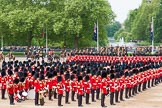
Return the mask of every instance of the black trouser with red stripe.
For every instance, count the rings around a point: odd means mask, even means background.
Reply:
[[[81,106],[82,104],[82,95],[78,94],[78,106]]]
[[[2,99],[5,99],[5,95],[6,89],[2,89],[1,91],[2,95]]]
[[[92,98],[92,102],[96,101],[94,100],[95,90],[93,89],[91,89]]]
[[[37,91],[35,94],[35,105],[38,105],[39,97],[39,93]]]
[[[68,103],[69,96],[69,92],[67,91],[66,90],[65,99],[65,103]]]
[[[71,100],[74,101],[76,101],[74,99],[75,91],[72,91],[71,96]]]
[[[100,88],[97,88],[96,91],[96,99],[99,99],[100,92]]]
[[[89,93],[86,93],[86,104],[89,104]]]
[[[104,107],[105,105],[104,100],[105,102],[105,94],[102,93],[101,96],[101,106]]]
[[[114,104],[113,99],[114,101],[114,92],[111,92],[110,95],[110,104],[113,105]]]
[[[52,98],[52,89],[49,89],[49,100],[53,99]]]
[[[58,94],[58,106],[61,106],[61,103],[63,94]]]
[[[123,100],[123,95],[124,89],[121,89],[120,92],[120,100]]]
[[[10,100],[10,104],[13,104],[14,102],[14,94],[10,94],[9,96]]]
[[[115,102],[118,102],[118,99],[119,93],[117,89],[115,92]]]

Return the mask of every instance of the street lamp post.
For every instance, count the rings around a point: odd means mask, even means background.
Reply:
[[[46,26],[46,58],[48,53],[47,50],[48,52],[48,43],[47,30],[47,23]]]

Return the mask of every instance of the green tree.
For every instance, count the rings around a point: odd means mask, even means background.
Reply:
[[[60,44],[62,47],[66,36],[67,45],[71,47],[75,46],[75,48],[82,46],[91,46],[96,43],[92,40],[94,23],[98,20],[99,24],[100,44],[106,44],[106,31],[105,26],[111,22],[114,17],[113,13],[109,4],[109,3],[103,0],[0,0],[0,11],[1,9],[0,18],[0,25],[1,33],[6,39],[8,45],[10,44],[14,45],[18,44],[31,46],[32,44],[45,45],[45,39],[43,39],[41,35],[43,31],[47,29],[49,42],[50,45],[56,45]]]
[[[108,37],[114,37],[115,32],[117,32],[121,27],[121,26],[120,22],[116,21],[114,21],[114,22],[107,26],[107,33]]]

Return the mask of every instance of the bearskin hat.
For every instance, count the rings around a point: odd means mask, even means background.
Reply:
[[[72,74],[70,77],[71,80],[74,80],[75,76]]]
[[[27,72],[24,72],[24,77],[26,78],[28,76]]]
[[[68,80],[70,78],[70,74],[68,73],[66,73],[65,76],[65,80]]]
[[[45,78],[43,74],[41,74],[39,80],[44,80],[44,78]]]
[[[52,78],[52,73],[48,73],[48,78]]]
[[[115,77],[116,78],[120,78],[120,74],[118,72]]]
[[[89,67],[86,72],[86,74],[90,74],[91,73]]]
[[[129,74],[127,70],[125,73],[125,77],[129,76]]]
[[[39,73],[35,73],[34,76],[35,79],[39,78]]]
[[[113,75],[112,73],[110,76],[110,79],[114,79],[115,77],[114,73]]]
[[[85,81],[87,82],[91,79],[90,78],[87,74],[85,77]]]
[[[25,78],[23,76],[21,79],[20,77],[20,82],[24,82],[25,80]]]
[[[62,76],[57,76],[57,82],[61,82],[62,80]]]
[[[5,69],[2,69],[1,74],[2,77],[6,76],[6,72]]]
[[[13,72],[11,70],[8,70],[8,75],[11,75],[9,76],[13,75]]]
[[[107,76],[107,73],[104,71],[102,71],[101,77],[104,78],[108,77]]]
[[[19,83],[19,79],[17,78],[15,78],[13,82],[13,83],[18,84]]]
[[[84,78],[82,76],[78,76],[78,82],[82,80]]]
[[[35,71],[34,71],[31,72],[33,77],[35,75]]]

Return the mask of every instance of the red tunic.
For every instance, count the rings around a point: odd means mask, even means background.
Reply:
[[[119,79],[120,88],[123,90],[124,90],[124,78],[123,77]]]
[[[108,83],[107,85],[107,79],[105,77],[103,80],[102,78],[101,85],[101,91],[103,94],[107,94],[108,93],[107,88]]]
[[[77,82],[76,81],[72,81],[71,83],[72,91],[75,91],[76,93],[77,89]]]
[[[101,88],[101,80],[102,82],[101,76],[98,76],[96,79],[97,87],[96,85],[97,88]]]
[[[115,92],[115,82],[112,80],[110,80],[108,86],[109,84],[110,90],[110,92]]]
[[[21,82],[18,86],[18,90],[21,91],[25,90],[24,89],[24,86]]]
[[[39,81],[39,84],[40,90],[44,90],[44,88],[45,86],[43,81]]]
[[[0,78],[0,82],[1,84],[2,77],[1,75]]]
[[[89,82],[84,82],[84,87],[85,93],[90,94],[91,91],[90,84]]]
[[[83,89],[83,84],[80,82],[78,82],[77,87],[77,92],[79,95],[83,95],[84,94]]]
[[[9,76],[8,75],[8,80],[9,84],[12,84],[13,82],[13,77]]]
[[[93,76],[90,80],[92,87],[92,89],[96,90],[97,85],[96,80],[97,79]]]
[[[6,89],[6,78],[3,77],[1,80],[2,85],[1,88],[2,89]]]
[[[54,85],[56,88],[57,84],[57,78],[55,76],[52,80],[53,87]]]
[[[70,92],[70,81],[68,80],[66,80],[64,84],[65,86],[65,91]]]
[[[7,89],[7,90],[10,95],[14,94],[14,87],[12,83]]]
[[[52,80],[48,80],[47,83],[47,85],[48,89],[52,89],[53,83],[52,85]]]
[[[63,94],[63,84],[62,83],[58,83],[57,86],[57,93],[59,94]]]
[[[19,89],[19,88],[18,84],[15,84],[14,87],[14,93],[18,93]]]
[[[33,77],[31,77],[29,81],[29,87],[34,87],[34,83],[35,81]]]
[[[29,88],[29,78],[26,78],[25,81],[25,90],[28,90]]]
[[[40,88],[39,81],[37,80],[34,81],[34,86],[35,92],[39,92]]]

